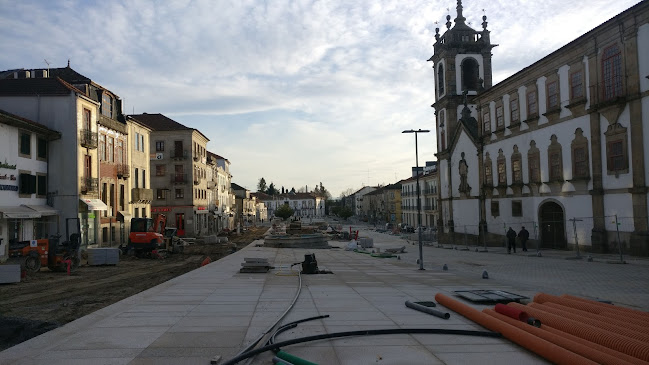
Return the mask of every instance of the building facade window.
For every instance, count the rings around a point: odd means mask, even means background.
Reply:
[[[518,99],[514,99],[510,100],[510,111],[511,123],[514,124],[518,123],[520,121],[519,108],[519,103]]]
[[[547,106],[549,110],[558,108],[559,104],[559,97],[558,82],[556,81],[552,81],[547,84]]]
[[[540,183],[541,179],[540,174],[540,154],[539,150],[536,146],[534,139],[530,143],[530,148],[528,152],[528,163],[529,183]]]
[[[30,158],[31,158],[31,135],[30,133],[21,131],[20,133],[19,131],[19,153],[21,157]]]
[[[532,117],[538,115],[538,111],[537,98],[536,90],[532,90],[527,93],[527,106],[528,116]]]
[[[167,197],[167,189],[156,189],[156,198],[159,200],[165,200]]]
[[[164,141],[156,141],[155,144],[156,148],[156,152],[163,152],[164,150]]]
[[[488,187],[493,185],[493,179],[492,162],[489,156],[489,154],[487,151],[484,163],[485,179],[485,183]]]
[[[106,152],[107,162],[114,162],[114,138],[112,137],[107,137],[107,147]]]
[[[491,214],[493,217],[497,217],[500,215],[499,212],[499,201],[492,201],[491,204]]]
[[[40,137],[38,138],[37,139],[37,158],[41,160],[46,160],[47,158],[47,150],[48,144],[46,139]]]
[[[102,96],[102,102],[101,109],[102,115],[103,115],[107,117],[112,118],[113,114],[113,98],[108,94],[104,92]]]
[[[583,131],[581,128],[577,128],[575,132],[575,139],[572,141],[571,146],[572,160],[573,164],[572,169],[573,175],[573,179],[584,179],[590,177],[589,164],[588,141],[583,135]]]
[[[500,106],[496,107],[496,120],[497,124],[496,125],[497,129],[501,129],[504,128],[504,117],[503,106]]]
[[[624,174],[629,172],[628,153],[628,144],[627,129],[618,123],[614,123],[608,126],[608,130],[604,133],[606,142],[606,155],[607,175],[615,175],[616,177],[620,174]]]
[[[551,135],[551,142],[548,148],[548,164],[549,178],[550,182],[558,182],[563,181],[563,175],[562,156],[561,145],[558,143],[556,135]]]
[[[120,138],[118,141],[117,139],[117,144],[116,148],[117,152],[116,162],[120,164],[123,164],[125,160],[123,154],[123,142]]]
[[[522,217],[522,201],[518,200],[514,200],[513,202],[512,200],[512,216],[515,217]]]
[[[486,111],[488,112],[483,113],[483,131],[485,135],[488,135],[490,132],[491,134],[491,127],[490,114],[488,110]]]
[[[106,161],[106,136],[103,134],[99,134],[98,138],[99,140],[99,160],[102,161]]]
[[[570,81],[571,99],[576,100],[580,99],[584,97],[583,86],[583,73],[581,70],[574,72],[570,75]]]
[[[438,84],[439,94],[440,96],[445,94],[445,84],[444,71],[444,67],[441,63],[438,69]]]
[[[523,183],[522,174],[522,158],[517,145],[513,145],[513,151],[511,159],[512,173],[512,183]]]
[[[137,131],[135,134],[134,145],[135,143],[135,149],[136,151],[140,151],[140,135]]]
[[[37,192],[36,192],[38,196],[45,197],[47,194],[47,176],[43,174],[39,174],[38,176],[37,174]]]
[[[164,176],[166,173],[166,165],[162,164],[158,164],[157,166],[156,164],[156,176]]]
[[[479,86],[479,64],[474,58],[468,57],[463,60],[461,64],[462,90],[477,91]]]
[[[507,185],[507,180],[506,161],[502,149],[499,150],[499,155],[497,161],[498,184],[499,186],[503,186]]]
[[[91,130],[91,111],[88,109],[83,108],[83,129],[89,131]]]
[[[184,190],[182,189],[177,189],[179,188],[175,189],[175,197],[176,199],[180,199],[184,198]]]
[[[603,52],[601,63],[603,80],[603,95],[605,101],[622,95],[622,55],[617,45],[613,45],[606,48]]]

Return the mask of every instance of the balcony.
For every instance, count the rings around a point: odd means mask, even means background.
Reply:
[[[117,170],[117,176],[121,178],[126,178],[130,177],[130,165],[126,164],[117,164],[116,168]]]
[[[176,149],[174,150],[173,150],[171,154],[171,158],[174,160],[187,160],[189,155],[187,150]]]
[[[81,177],[80,180],[80,190],[82,194],[98,193],[99,189],[98,190],[99,184],[99,180],[98,178],[86,177]]]
[[[207,181],[207,189],[214,190],[212,189],[216,189],[216,182],[212,181]]]
[[[137,188],[133,188],[131,191],[131,203],[133,203],[150,204],[153,199],[153,190],[151,189]]]
[[[79,138],[81,146],[88,148],[95,149],[96,149],[98,145],[98,137],[96,132],[92,132],[91,130],[83,129],[79,131]]]
[[[188,183],[187,174],[181,173],[171,174],[171,178],[170,180],[171,184],[186,184]]]
[[[194,175],[193,180],[194,185],[199,185],[202,179],[202,178],[197,175]]]

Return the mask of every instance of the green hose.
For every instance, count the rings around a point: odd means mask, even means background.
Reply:
[[[303,359],[295,356],[284,351],[281,351],[281,350],[274,355],[281,359],[285,360],[295,365],[316,365],[318,364]]]

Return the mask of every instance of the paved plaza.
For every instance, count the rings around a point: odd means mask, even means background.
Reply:
[[[320,315],[330,317],[306,322],[277,336],[278,341],[320,334],[366,329],[392,329],[399,328],[485,330],[480,326],[452,311],[448,321],[405,307],[405,301],[432,301],[436,292],[454,296],[454,291],[469,289],[499,289],[532,298],[536,293],[571,294],[592,299],[609,300],[618,305],[649,311],[649,259],[625,257],[627,264],[607,263],[620,259],[615,255],[594,255],[592,260],[568,260],[575,252],[543,251],[540,258],[532,251],[508,255],[504,248],[488,248],[488,252],[439,247],[433,244],[423,246],[424,270],[418,270],[418,244],[397,236],[373,231],[367,226],[354,226],[361,236],[373,238],[375,251],[406,246],[407,252],[393,258],[381,258],[345,250],[345,242],[330,241],[330,245],[338,248],[319,250],[264,248],[261,241],[256,241],[236,253],[110,306],[0,353],[0,364],[208,364],[218,354],[222,364],[258,337],[282,316],[296,296],[299,280],[298,267],[290,264],[303,261],[305,254],[315,253],[319,269],[333,272],[333,274],[302,275],[302,288],[294,306],[279,324]],[[380,364],[547,364],[545,360],[505,339],[441,334],[388,334],[376,336],[349,337],[308,342],[282,347],[284,351],[316,363],[337,365]],[[267,273],[240,273],[241,264],[249,257],[267,258],[274,268]],[[271,364],[272,353],[266,352],[253,359],[252,364]],[[494,306],[466,303],[478,309]],[[484,271],[488,272],[489,279],[481,278]],[[438,310],[449,311],[439,305]]]

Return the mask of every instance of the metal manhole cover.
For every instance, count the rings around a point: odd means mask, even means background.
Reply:
[[[455,291],[456,295],[473,302],[480,303],[499,303],[518,302],[522,299],[530,299],[527,297],[505,291],[499,290],[458,290],[460,291]]]

